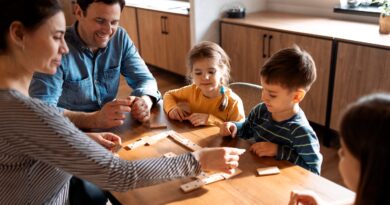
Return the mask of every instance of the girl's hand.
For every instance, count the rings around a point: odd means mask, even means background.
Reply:
[[[232,136],[233,139],[236,136],[237,132],[237,128],[235,124],[231,122],[226,122],[221,125],[220,126],[220,130],[219,132],[220,136],[224,137],[225,136]]]
[[[181,122],[186,119],[187,115],[188,114],[179,107],[177,107],[173,108],[170,112],[169,110],[168,117],[173,120],[177,120]]]
[[[194,126],[197,126],[206,125],[209,117],[209,114],[199,113],[194,113],[189,116],[185,118],[190,121]]]
[[[276,156],[278,147],[278,145],[270,142],[259,142],[254,144],[253,144],[250,149],[253,152],[260,157],[267,156],[272,157]]]

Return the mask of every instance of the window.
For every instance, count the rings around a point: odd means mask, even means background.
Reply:
[[[342,13],[358,15],[370,16],[379,17],[380,13],[382,12],[382,8],[381,7],[386,0],[344,0],[346,3],[346,5],[342,5],[343,3],[334,7],[333,11],[337,13]],[[340,0],[340,3],[344,1]]]

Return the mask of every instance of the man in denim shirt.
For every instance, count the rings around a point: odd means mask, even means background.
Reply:
[[[54,75],[48,75],[36,73],[31,83],[29,92],[31,97],[35,97],[54,105],[64,108],[64,113],[78,128],[108,128],[120,125],[124,122],[125,112],[131,112],[132,116],[141,122],[148,121],[150,117],[150,108],[161,98],[156,81],[148,69],[133,43],[125,31],[118,26],[121,12],[125,4],[125,0],[77,0],[75,7],[75,14],[77,21],[73,26],[67,29],[65,36],[70,52],[62,57],[61,65]],[[106,204],[108,195],[112,204],[117,204],[109,193],[103,191],[90,182],[73,177],[70,184],[70,204]],[[125,99],[115,99],[119,87],[120,73],[124,76],[128,84],[133,90],[132,95]],[[59,40],[53,35],[53,41]]]
[[[78,21],[71,27],[67,29],[65,37],[69,48],[69,54],[63,56],[61,64],[54,76],[36,73],[30,85],[30,96],[64,108],[64,115],[70,118],[73,123],[80,128],[109,128],[123,124],[125,116],[123,112],[131,112],[132,116],[141,122],[149,121],[150,115],[150,108],[161,98],[156,81],[150,72],[124,29],[118,26],[121,12],[124,5],[124,0],[98,1],[78,0],[74,10]],[[132,94],[126,99],[116,99],[121,74],[124,76],[128,84],[133,90]]]

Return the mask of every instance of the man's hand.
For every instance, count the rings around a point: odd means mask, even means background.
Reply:
[[[94,117],[95,123],[97,128],[110,128],[122,125],[124,122],[126,116],[125,115],[126,112],[131,112],[131,107],[135,100],[134,98],[128,98],[126,99],[116,99],[110,102],[106,103],[100,111],[95,112]]]
[[[272,157],[276,156],[278,148],[278,145],[270,142],[259,142],[254,144],[253,144],[250,149],[253,152],[260,157],[267,156]]]
[[[192,113],[191,115],[185,118],[185,119],[190,121],[194,126],[197,126],[206,125],[209,117],[209,114],[199,113]]]
[[[235,124],[231,122],[225,122],[221,125],[220,126],[220,130],[219,132],[220,136],[232,136],[234,138],[236,136],[237,132],[237,128]]]
[[[116,145],[121,145],[121,138],[118,136],[112,133],[106,132],[102,132],[104,133],[84,133],[87,135],[92,139],[110,151],[114,152],[115,150]]]
[[[224,172],[229,174],[233,174],[235,170],[236,167],[238,167],[239,155],[243,154],[245,151],[245,149],[232,148],[226,147],[217,147],[213,148],[203,148],[192,153],[199,162],[200,162],[202,170],[209,171],[217,171]]]
[[[129,96],[128,99],[134,99],[134,100],[131,106],[131,113],[132,117],[136,119],[140,122],[145,122],[149,121],[150,117],[150,110],[153,104],[153,103],[149,96],[136,97],[134,96]]]

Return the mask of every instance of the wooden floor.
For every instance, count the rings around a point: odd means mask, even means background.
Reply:
[[[344,186],[338,168],[339,156],[338,158],[337,152],[337,142],[332,144],[336,144],[329,148],[322,145],[320,150],[323,155],[324,159],[322,166],[322,170],[321,175],[326,178],[334,182]],[[162,94],[169,90],[181,87],[186,85],[186,81],[184,77],[173,74],[159,69],[150,67],[150,69],[157,81],[159,89]],[[120,86],[120,90],[118,94],[118,98],[123,98],[129,95],[131,89],[127,85],[122,78]],[[319,135],[320,139],[322,137],[320,133]]]

